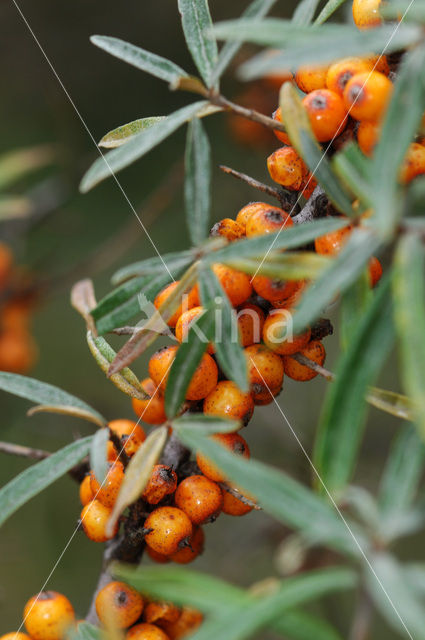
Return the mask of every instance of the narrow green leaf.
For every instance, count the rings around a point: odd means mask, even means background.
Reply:
[[[14,184],[15,182],[24,178],[29,174],[52,163],[55,155],[55,151],[53,145],[41,145],[37,146],[12,150],[5,153],[0,156],[0,189],[3,190]]]
[[[29,467],[0,489],[0,526],[14,513],[22,506],[66,473],[89,453],[92,440],[92,436],[73,442],[45,459]]]
[[[107,476],[108,470],[107,447],[109,436],[109,428],[100,428],[95,434],[92,441],[90,449],[90,467],[94,474],[99,484],[102,485]]]
[[[241,47],[241,43],[239,42],[227,41],[220,51],[217,63],[211,75],[211,83],[214,85],[223,74],[231,61]],[[242,18],[260,18],[265,16],[275,3],[277,0],[254,0],[242,14]],[[307,0],[310,2],[313,0]]]
[[[355,556],[358,555],[358,549],[348,529],[332,506],[326,501],[284,473],[257,461],[244,459],[231,453],[211,439],[204,436],[196,428],[180,427],[175,421],[174,426],[183,442],[194,451],[201,451],[224,471],[226,476],[239,487],[255,497],[264,510],[288,526],[301,531],[307,540],[317,541]],[[366,545],[364,537],[351,522],[350,527],[360,545]]]
[[[351,192],[358,198],[365,207],[369,208],[373,206],[374,198],[374,191],[370,182],[371,160],[363,155],[356,143],[349,143],[343,149],[332,158],[331,165],[334,172]]]
[[[99,143],[99,147],[110,148],[115,148],[127,143],[131,138],[154,125],[164,120],[166,116],[158,116],[154,117],[147,117],[135,120],[129,123],[120,126],[110,131],[103,136]]]
[[[76,628],[71,630],[67,638],[69,637],[69,640],[102,640],[102,633],[100,629],[87,622],[83,621],[78,624]]]
[[[252,275],[257,274],[280,280],[299,280],[303,279],[316,280],[330,264],[330,258],[315,253],[307,252],[293,252],[282,255],[276,252],[271,252],[266,257],[262,255],[254,259],[246,259],[248,258],[224,260],[225,264],[237,270],[245,272]]]
[[[425,458],[425,444],[421,442],[416,430],[410,425],[400,430],[396,436],[382,476],[379,494],[379,507],[385,515],[409,508],[416,494],[423,471]]]
[[[192,249],[188,250],[166,254],[160,257],[149,258],[126,266],[121,268],[112,276],[112,285],[119,285],[132,278],[144,276],[149,276],[156,275],[166,270],[171,273],[173,277],[177,277],[180,272],[194,260],[196,251]]]
[[[80,191],[84,194],[104,179],[113,175],[134,162],[160,143],[164,140],[186,122],[189,121],[199,113],[208,103],[204,101],[198,101],[182,108],[168,116],[166,119],[152,126],[148,129],[136,135],[126,144],[113,150],[97,159],[86,173],[81,182],[80,187]]]
[[[189,76],[183,69],[172,62],[158,55],[114,37],[102,36],[95,35],[90,38],[91,42],[108,53],[133,66],[171,84],[177,81],[180,77]]]
[[[409,421],[413,421],[414,410],[412,401],[406,396],[395,392],[374,387],[370,387],[367,396],[368,402],[377,408],[397,417]]]
[[[295,333],[301,332],[318,317],[326,306],[331,303],[335,296],[344,292],[355,280],[366,265],[371,256],[375,253],[380,243],[368,229],[356,229],[352,233],[347,243],[339,255],[333,259],[330,265],[315,283],[307,288],[293,316],[293,329]]]
[[[348,215],[353,215],[352,202],[352,197],[345,187],[337,178],[332,169],[331,165],[322,148],[315,140],[307,113],[295,88],[291,83],[285,83],[280,92],[280,105],[282,112],[282,118],[291,141],[317,180],[321,185],[330,199],[337,208]]]
[[[328,1],[319,14],[314,22],[317,24],[322,24],[326,22],[333,14],[346,0],[328,0]]]
[[[422,240],[418,235],[406,234],[400,240],[396,253],[393,277],[394,303],[395,318],[399,340],[402,369],[401,374],[404,388],[413,401],[416,423],[422,438],[425,438],[425,307],[424,303],[425,295],[425,256]]]
[[[217,44],[215,38],[209,38],[206,32],[212,27],[212,22],[207,0],[178,0],[178,6],[181,16],[183,29],[187,45],[194,61],[208,89],[213,85],[212,76],[218,60],[218,53]]]
[[[388,108],[382,127],[379,140],[374,152],[371,168],[370,180],[374,190],[374,219],[379,230],[384,237],[390,237],[399,221],[402,211],[398,194],[400,188],[398,178],[400,168],[408,148],[414,137],[425,108],[425,78],[423,72],[425,64],[425,45],[421,45],[407,54],[397,74],[393,96]]]
[[[368,269],[365,269],[352,285],[343,293],[341,301],[341,323],[340,327],[342,348],[346,350],[349,346],[352,340],[352,336],[365,313],[373,294],[370,284],[370,278]]]
[[[221,418],[217,416],[199,413],[190,413],[186,412],[173,421],[173,425],[177,423],[178,428],[199,429],[200,432],[206,435],[209,435],[217,433],[224,433],[236,431],[238,423],[234,420]]]
[[[106,422],[105,418],[86,403],[72,395],[52,385],[21,375],[4,372],[0,372],[0,389],[17,396],[30,400],[39,404],[63,410],[68,408],[71,414],[74,408],[82,416],[100,426],[104,426]]]
[[[195,246],[200,244],[208,236],[211,199],[211,153],[209,141],[207,135],[200,119],[195,117],[189,124],[187,136],[185,158],[185,194],[186,220],[190,238]]]
[[[337,230],[347,225],[347,221],[337,217],[332,218],[327,218],[288,227],[284,227],[280,232],[244,239],[237,242],[228,244],[227,246],[212,253],[204,258],[205,263],[225,263],[229,260],[244,258],[254,258],[258,256],[263,256],[271,250],[286,249],[292,249],[300,247],[313,241],[315,238]]]
[[[207,268],[200,271],[199,284],[200,296],[204,307],[214,306],[215,312],[215,321],[214,343],[216,356],[219,364],[227,378],[232,380],[245,392],[249,390],[247,365],[245,355],[240,342],[237,317],[228,297],[212,269]]]
[[[126,469],[125,476],[107,524],[106,531],[107,535],[112,535],[119,517],[127,507],[134,503],[142,494],[149,480],[154,466],[159,459],[166,442],[168,434],[167,428],[163,426],[153,430],[147,438],[132,457]]]
[[[318,5],[319,5],[320,0],[301,0],[298,4],[296,8],[292,17],[292,23],[297,26],[304,26],[310,24],[312,21]]]
[[[394,339],[394,332],[391,320],[391,302],[389,294],[389,279],[377,289],[365,313],[351,336],[347,351],[340,358],[336,372],[336,380],[328,389],[319,424],[316,440],[313,460],[324,483],[329,491],[335,495],[343,490],[351,477],[356,461],[361,441],[367,409],[366,396],[368,385],[373,382],[390,350]]]
[[[214,333],[214,325],[215,321],[213,308],[210,307],[205,309],[204,313],[200,316],[192,323],[187,336],[187,340],[182,342],[179,347],[169,373],[165,395],[165,408],[168,418],[173,418],[180,410],[186,396],[186,393],[192,378],[201,360]]]

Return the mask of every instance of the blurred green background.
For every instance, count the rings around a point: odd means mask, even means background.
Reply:
[[[48,142],[57,144],[57,164],[51,173],[68,188],[71,197],[29,234],[18,234],[19,227],[0,226],[0,234],[11,242],[18,262],[29,266],[39,276],[58,276],[59,286],[45,296],[35,314],[33,328],[40,352],[38,363],[30,375],[59,386],[87,401],[109,418],[132,417],[130,402],[108,382],[87,351],[83,323],[68,303],[71,277],[93,276],[99,299],[108,291],[110,274],[119,266],[155,253],[148,239],[135,222],[136,241],[127,248],[119,240],[120,231],[131,223],[133,213],[112,179],[85,196],[78,195],[78,181],[96,156],[96,149],[14,5],[10,2],[0,4],[2,96],[0,102],[0,135],[2,151]],[[187,69],[193,68],[185,48],[175,0],[137,3],[130,0],[60,3],[50,0],[35,4],[26,0],[19,5],[96,141],[109,129],[139,117],[166,114],[190,100],[186,94],[170,93],[165,84],[122,63],[89,44],[90,34],[115,35],[168,57]],[[77,486],[67,476],[16,513],[3,527],[0,536],[0,633],[18,628],[26,600],[42,587],[62,551],[66,550],[47,585],[68,595],[80,615],[86,613],[99,569],[103,545],[94,545],[78,532],[73,536],[80,509]],[[239,520],[224,516],[207,529],[206,551],[196,566],[244,585],[276,574],[276,548],[288,532],[261,511]],[[84,422],[56,416],[42,415],[26,418],[27,402],[1,394],[1,439],[54,451],[77,436],[93,432]],[[253,456],[282,468],[309,484],[311,475],[309,465],[281,414],[274,406],[258,409],[246,432]],[[184,130],[118,176],[125,191],[143,220],[142,202],[183,154]],[[267,181],[265,158],[279,144],[268,136],[258,146],[245,146],[232,137],[227,119],[219,115],[208,120],[207,128],[213,142],[214,165],[223,163]],[[310,450],[326,382],[317,379],[303,386],[287,380],[278,402],[301,441]],[[363,486],[375,488],[397,423],[383,413],[371,410],[356,481]],[[172,202],[148,230],[161,253],[187,247],[181,188],[174,190]],[[260,197],[249,188],[214,169],[213,218],[233,217],[244,204]],[[352,597],[327,600],[321,605],[328,616],[343,632],[354,603]],[[248,3],[240,0],[211,0],[213,20],[238,16]],[[4,484],[28,465],[27,461],[0,454],[0,484]],[[423,546],[418,539],[409,538],[399,550],[401,557],[424,559]],[[101,254],[95,272],[76,269],[112,240],[107,259]],[[381,385],[397,390],[396,355],[382,376]],[[228,73],[224,82],[225,95],[236,96],[244,90]],[[326,340],[330,369],[338,351],[338,334]],[[297,2],[277,2],[274,15],[289,16]],[[397,637],[378,623],[372,637],[389,639]],[[143,378],[148,355],[134,367]]]

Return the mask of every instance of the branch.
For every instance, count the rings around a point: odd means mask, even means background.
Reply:
[[[243,107],[229,100],[222,95],[209,90],[206,95],[212,105],[220,107],[224,110],[235,114],[258,123],[269,129],[286,132],[284,125],[280,122],[257,111]]]
[[[18,456],[40,461],[45,459],[51,455],[51,453],[44,450],[33,448],[5,442],[0,442],[0,452],[6,453],[12,455]]]
[[[282,188],[276,188],[265,184],[245,174],[223,165],[219,165],[219,167],[223,172],[236,178],[244,182],[250,186],[277,199],[283,209],[292,209],[296,206],[297,192],[290,192]]]
[[[372,620],[373,609],[371,601],[367,593],[362,589],[359,595],[353,620],[352,626],[350,631],[349,640],[367,640],[369,636],[369,633]]]

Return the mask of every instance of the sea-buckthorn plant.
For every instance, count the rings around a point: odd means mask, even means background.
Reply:
[[[146,256],[114,273],[111,292],[98,302],[91,276],[72,287],[71,304],[85,319],[88,348],[112,385],[127,396],[135,418],[113,420],[68,393],[40,381],[1,372],[0,388],[36,403],[30,412],[49,411],[91,421],[95,432],[52,454],[28,450],[27,455],[40,459],[0,490],[0,522],[66,472],[78,482],[81,507],[77,525],[93,543],[106,545],[99,581],[86,612],[76,613],[66,596],[46,590],[27,601],[20,630],[35,640],[89,639],[170,640],[177,638],[241,640],[266,634],[297,640],[375,639],[375,622],[385,625],[382,637],[425,638],[424,566],[396,544],[424,528],[423,471],[425,456],[425,225],[423,201],[425,194],[425,11],[423,2],[354,0],[351,11],[348,0],[300,0],[291,20],[268,17],[275,0],[253,0],[240,18],[213,24],[207,0],[177,0],[183,31],[194,64],[187,71],[154,53],[110,36],[92,36],[93,45],[167,83],[172,91],[186,92],[188,104],[171,114],[145,115],[104,135],[99,144],[102,153],[81,180],[82,193],[138,160],[182,126],[187,128],[184,193],[188,248],[179,252]],[[259,575],[256,584],[247,589],[187,567],[207,548],[217,520],[230,516],[256,519],[261,508],[282,526],[285,537],[277,555],[275,575]],[[208,118],[231,113],[276,134],[275,150],[262,160],[274,186],[223,165],[225,173],[242,179],[241,193],[253,189],[240,209],[221,211],[221,220],[212,225],[209,216],[215,199]],[[310,480],[296,478],[260,459],[249,439],[254,410],[261,421],[262,405],[275,405],[311,470]],[[354,474],[364,453],[362,446],[370,406],[397,420],[397,432],[392,444],[385,432],[378,435],[387,454],[379,472],[381,480],[373,492]],[[272,79],[276,89],[274,111],[264,114],[231,101],[219,87],[230,64],[240,81]],[[327,380],[327,390],[310,440],[289,423],[282,408],[295,381],[301,383],[306,404],[319,376]],[[396,347],[399,361],[399,388],[377,387],[379,373]],[[147,349],[150,357],[141,382],[131,368]],[[237,65],[236,55],[245,42],[262,48]],[[337,361],[327,369],[326,343],[339,343]],[[344,23],[329,20],[341,4],[347,10]],[[109,343],[110,334],[121,336],[122,344],[116,352]],[[1,447],[10,453],[20,453],[12,444]],[[325,595],[332,607],[319,606]]]

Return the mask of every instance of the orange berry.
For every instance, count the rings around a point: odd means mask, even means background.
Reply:
[[[165,564],[170,562],[170,557],[159,553],[155,551],[148,546],[146,546],[145,551],[154,562],[160,564]]]
[[[336,93],[327,89],[319,89],[308,94],[303,100],[303,104],[308,114],[311,126],[316,139],[320,142],[326,142],[338,135],[345,129],[347,122],[346,110],[342,98]]]
[[[90,474],[90,484],[96,500],[100,501],[103,505],[111,509],[114,505],[122,484],[124,477],[124,468],[122,463],[118,460],[109,464],[109,469],[105,480],[101,486],[95,476],[93,470]]]
[[[186,340],[191,324],[195,322],[204,312],[204,308],[201,306],[197,306],[183,313],[178,320],[176,326],[175,330],[175,334],[177,339],[180,343],[186,341]],[[207,348],[207,353],[213,354],[215,350],[213,345],[209,344]]]
[[[219,381],[215,388],[205,399],[203,405],[203,413],[210,415],[214,415],[239,421],[244,425],[247,425],[253,414],[254,410],[254,402],[250,393],[243,392],[233,381],[227,380]]]
[[[267,209],[263,209],[256,212],[251,215],[247,222],[246,229],[246,233],[247,237],[251,237],[261,235],[277,232],[284,228],[288,228],[292,226],[293,222],[291,218],[284,210],[271,206]]]
[[[149,399],[144,400],[140,400],[136,398],[132,399],[133,410],[138,417],[146,423],[155,425],[164,423],[167,419],[165,414],[164,399],[156,385],[151,378],[145,378],[141,383],[142,390],[149,395]]]
[[[348,225],[348,226],[321,236],[315,239],[315,248],[316,252],[322,255],[336,255],[343,249],[351,234],[353,229],[352,225]]]
[[[195,631],[199,627],[202,622],[203,618],[202,614],[198,611],[194,609],[183,607],[182,612],[177,622],[173,623],[168,623],[163,626],[170,640],[178,640]]]
[[[134,626],[127,632],[125,636],[126,640],[170,640],[169,636],[161,629],[155,625],[147,623],[141,623]]]
[[[115,447],[112,442],[108,439],[107,448],[107,458],[108,462],[114,462],[118,460],[118,453]]]
[[[287,145],[291,145],[291,141],[287,133],[274,129],[273,131],[276,137],[283,143]],[[277,122],[282,123],[282,114],[281,109],[279,106],[278,109],[272,114],[272,118],[277,121]]]
[[[383,21],[379,13],[379,8],[381,4],[381,0],[353,0],[352,9],[354,21],[356,25],[359,29],[365,29],[378,26]]]
[[[363,59],[369,63],[370,63],[374,71],[377,71],[384,74],[384,75],[389,76],[390,72],[390,69],[386,55],[377,55],[364,58]]]
[[[188,541],[189,545],[179,550],[170,556],[169,559],[178,564],[186,564],[190,563],[203,553],[205,536],[202,527],[194,526],[192,534]]]
[[[292,318],[288,311],[275,309],[269,315],[266,320],[263,331],[263,339],[266,346],[279,355],[290,355],[296,353],[306,346],[310,340],[311,334],[310,328],[301,334],[297,335],[292,335],[290,322]]]
[[[252,286],[250,282],[250,276],[244,273],[221,264],[214,264],[212,268],[214,272],[221,284],[229,299],[231,304],[236,307],[244,303],[252,294]]]
[[[13,255],[11,251],[8,246],[4,243],[0,241],[0,290],[4,288],[9,278],[11,271],[13,263]]]
[[[238,498],[233,495],[229,492],[222,488],[223,498],[223,505],[222,509],[223,513],[233,516],[242,516],[252,511],[253,507],[243,502]]]
[[[244,230],[244,234],[246,231],[246,225],[248,220],[254,212],[270,209],[272,205],[262,202],[251,202],[243,207],[238,213],[236,217],[236,221]]]
[[[393,89],[393,84],[385,75],[376,71],[371,72],[366,72],[355,75],[347,84],[344,91],[344,99],[345,107],[351,116],[357,120],[377,122],[381,119],[388,105]]]
[[[180,508],[164,506],[158,508],[149,515],[145,522],[145,528],[152,530],[145,535],[145,541],[147,545],[160,554],[168,556],[174,553],[185,546],[192,533],[192,523],[186,514]]]
[[[245,354],[247,362],[249,379],[255,405],[260,401],[261,404],[266,404],[267,397],[270,403],[273,398],[280,390],[283,384],[284,374],[283,363],[281,357],[263,345],[253,345],[245,349]]]
[[[116,525],[114,533],[110,536],[106,535],[106,527],[111,514],[111,509],[105,506],[99,501],[99,500],[95,499],[85,505],[81,513],[80,517],[82,528],[89,539],[95,542],[105,542],[115,536],[118,532],[118,524]]]
[[[380,262],[377,258],[373,256],[369,262],[369,271],[370,283],[372,288],[376,286],[380,280],[384,271]]]
[[[287,146],[278,149],[267,158],[267,165],[269,173],[272,179],[279,184],[291,190],[298,191],[302,183],[306,170],[304,163],[293,147]]]
[[[221,510],[223,500],[220,487],[214,482],[202,475],[195,475],[185,478],[178,486],[175,495],[175,503],[177,507],[184,511],[194,525],[206,524],[215,521]]]
[[[26,299],[17,299],[8,300],[1,311],[1,324],[2,330],[15,330],[28,331],[30,317],[31,305]]]
[[[321,89],[326,87],[326,81],[328,66],[321,67],[318,66],[314,67],[300,67],[295,76],[296,85],[305,93],[309,93],[316,90]]]
[[[134,589],[125,583],[117,581],[110,582],[98,592],[95,601],[95,608],[100,621],[107,626],[112,626],[118,629],[125,629],[135,623],[142,613],[144,606],[144,602],[142,596]]]
[[[182,296],[181,304],[174,313],[167,323],[170,327],[174,328],[180,315],[185,311],[195,306],[199,306],[199,297],[197,287],[193,287],[186,295]],[[157,309],[166,302],[166,301],[178,285],[180,281],[176,281],[169,284],[158,293],[154,300],[154,304]]]
[[[307,381],[312,379],[318,375],[317,373],[307,366],[299,363],[291,356],[284,356],[282,357],[285,373],[289,377],[298,381]],[[325,348],[321,342],[317,340],[312,340],[307,346],[300,351],[301,354],[318,364],[322,366],[325,360],[326,356]]]
[[[412,143],[409,147],[401,168],[400,171],[400,180],[404,185],[410,182],[417,176],[425,173],[425,147],[418,143]]]
[[[162,623],[167,622],[173,623],[177,621],[180,616],[181,611],[177,606],[169,602],[162,601],[160,602],[149,602],[145,607],[143,613],[143,618],[145,622],[162,626]]]
[[[342,97],[346,85],[353,76],[359,73],[367,72],[372,70],[372,65],[370,61],[357,57],[350,57],[341,60],[331,65],[328,70],[326,80],[326,84],[328,89],[338,94]]]
[[[29,332],[18,328],[6,330],[0,334],[0,370],[22,374],[27,372],[33,366],[37,356],[37,349],[33,339]]]
[[[318,184],[312,173],[309,173],[304,177],[300,190],[304,198],[307,200],[310,198]]]
[[[286,298],[292,294],[296,290],[297,286],[296,281],[285,281],[277,279],[273,279],[266,276],[258,275],[253,278],[253,287],[257,294],[266,300],[270,302],[278,301]]]
[[[0,640],[31,640],[30,636],[22,632],[18,632],[17,631],[13,632],[10,632],[0,636]]]
[[[81,504],[84,506],[86,505],[94,499],[94,494],[91,488],[91,482],[90,475],[86,475],[80,485],[79,494]]]
[[[216,442],[228,449],[233,453],[249,459],[250,455],[248,444],[238,433],[222,433],[211,436]],[[203,474],[208,478],[214,482],[224,482],[227,478],[220,469],[205,456],[201,453],[197,453],[196,459],[198,466]]]
[[[247,303],[237,311],[239,337],[241,345],[245,347],[261,341],[262,331],[265,319],[265,315],[262,309],[258,305]]]
[[[378,141],[379,136],[380,128],[379,124],[373,122],[363,121],[362,123],[361,121],[357,130],[357,138],[358,144],[361,150],[365,155],[370,156],[372,155],[375,146]]]
[[[273,307],[280,309],[291,309],[295,307],[298,303],[307,284],[307,280],[301,280],[299,281],[294,281],[295,288],[284,298],[277,301],[272,301]]]
[[[75,622],[75,615],[74,610],[69,600],[63,595],[54,591],[45,591],[32,597],[26,604],[24,610],[24,617],[26,630],[33,640],[63,640],[66,633]]]
[[[230,218],[225,218],[215,224],[212,228],[210,232],[210,236],[215,237],[221,236],[225,238],[230,242],[238,240],[244,237],[245,233],[243,227],[236,222]]]
[[[177,485],[177,475],[171,467],[161,464],[159,464],[154,466],[147,485],[142,495],[143,499],[150,504],[157,504],[167,496],[175,492]]]
[[[218,369],[216,363],[210,355],[205,353],[193,376],[186,393],[186,400],[198,401],[207,396],[217,383],[218,375]],[[158,385],[163,390],[165,390],[170,368],[177,352],[178,347],[171,346],[162,348],[153,355],[149,362],[149,373],[154,383]]]
[[[134,455],[146,438],[146,434],[142,427],[133,421],[125,419],[117,419],[109,422],[108,426],[116,435],[120,440],[126,454],[130,457]]]

